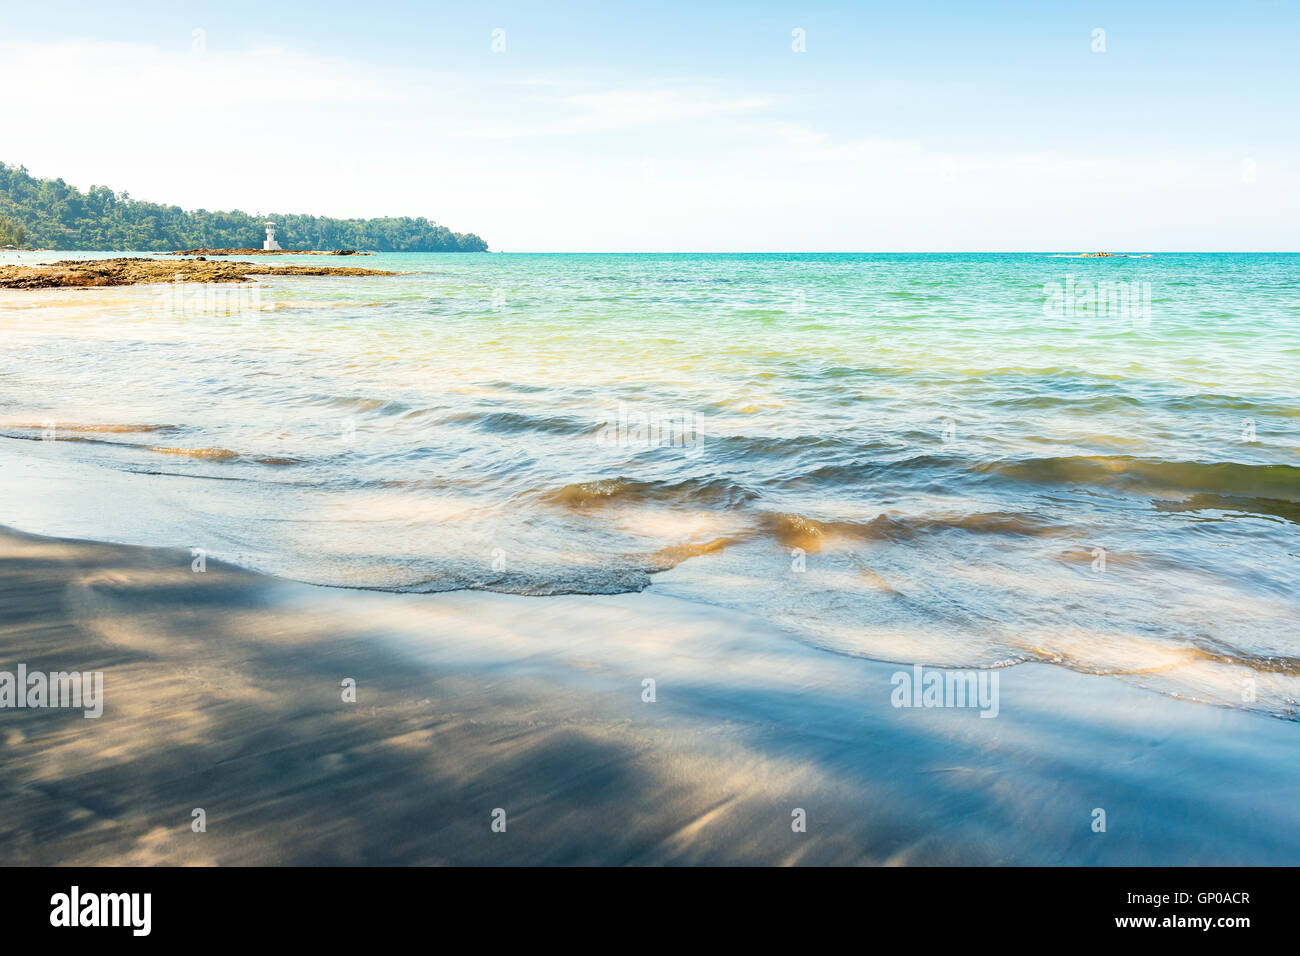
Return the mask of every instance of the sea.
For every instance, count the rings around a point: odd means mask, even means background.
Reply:
[[[261,263],[365,266],[399,273],[380,277],[267,277],[246,285],[165,285],[0,293],[0,524],[38,534],[170,547],[317,586],[438,594],[467,588],[535,597],[649,591],[760,617],[793,639],[833,654],[952,668],[997,668],[1034,660],[1138,683],[1157,692],[1296,720],[1300,701],[1300,254],[1137,254],[1096,258],[1044,254],[383,254],[345,259],[279,256]],[[0,264],[125,254],[6,252]]]

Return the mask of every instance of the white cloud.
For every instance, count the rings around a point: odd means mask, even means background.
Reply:
[[[85,187],[98,182],[146,199],[185,206],[348,216],[422,214],[508,250],[825,250],[1293,248],[1290,223],[1300,216],[1300,180],[1294,160],[1256,153],[1245,182],[1241,159],[1212,143],[1143,154],[1101,140],[1086,152],[1024,148],[1031,131],[1005,147],[937,148],[921,133],[899,138],[865,118],[839,116],[816,121],[798,96],[680,78],[642,86],[497,74],[445,77],[421,65],[378,67],[272,46],[197,54],[141,45],[84,41],[0,46],[0,85],[10,92],[0,133],[0,159]]]

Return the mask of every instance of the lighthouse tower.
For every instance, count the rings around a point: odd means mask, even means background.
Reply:
[[[275,222],[268,221],[266,224],[266,237],[263,247],[264,251],[277,250],[282,249],[275,238]]]

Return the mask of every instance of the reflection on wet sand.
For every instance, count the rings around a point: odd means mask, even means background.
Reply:
[[[0,533],[0,661],[105,672],[105,712],[98,721],[57,710],[3,711],[0,835],[8,863],[39,863],[1286,863],[1300,850],[1287,795],[1300,786],[1300,768],[1274,757],[1291,743],[1292,724],[1236,710],[1198,706],[1139,691],[1116,680],[1032,664],[1004,669],[998,719],[980,720],[976,711],[896,709],[890,703],[892,665],[842,658],[792,642],[759,619],[653,595],[526,597],[469,592],[435,595],[341,591],[279,581],[211,562],[196,574],[190,552],[72,542]],[[1111,823],[1105,835],[1090,831],[1091,811],[1103,800]],[[506,833],[489,828],[496,808],[506,810]],[[356,680],[356,703],[343,702],[343,679]],[[807,833],[791,829],[795,809],[807,812]],[[206,833],[190,828],[195,808],[206,811]],[[655,702],[641,698],[645,678],[655,680]]]

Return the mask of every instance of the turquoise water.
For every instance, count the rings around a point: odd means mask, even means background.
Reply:
[[[1188,255],[1087,259],[1026,255],[403,255],[323,261],[401,271],[397,277],[265,279],[252,289],[137,288],[7,293],[0,300],[0,522],[36,532],[195,548],[247,566],[323,585],[434,592],[470,588],[538,595],[653,590],[759,615],[829,653],[978,668],[1039,659],[1221,704],[1293,716],[1300,693],[1300,397],[1300,255]]]

